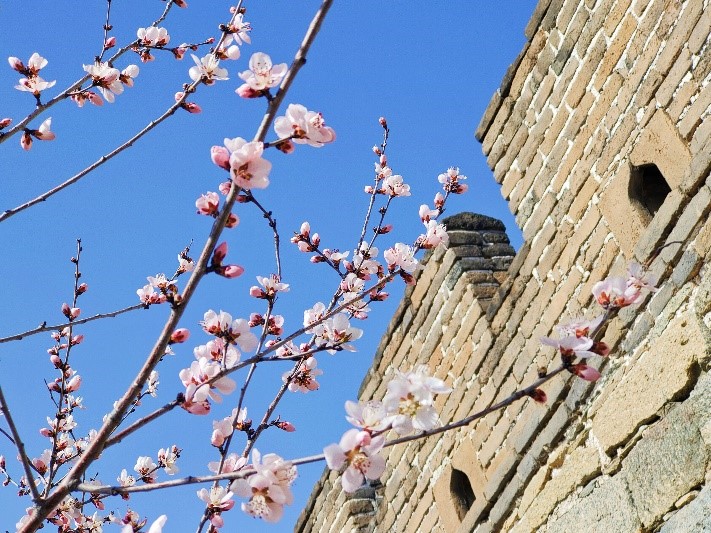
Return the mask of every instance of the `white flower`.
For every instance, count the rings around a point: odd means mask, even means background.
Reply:
[[[255,91],[261,91],[279,85],[287,70],[287,66],[285,62],[277,65],[273,65],[270,56],[261,52],[257,52],[251,56],[249,63],[249,70],[240,73],[239,77],[244,80],[249,87]]]
[[[298,104],[290,104],[286,111],[286,115],[275,120],[274,128],[278,136],[281,138],[291,137],[296,144],[308,144],[315,147],[320,147],[327,143],[333,142],[336,138],[335,131],[331,128],[326,126],[321,113],[307,110],[307,108]]]
[[[219,61],[213,54],[207,54],[200,59],[196,55],[192,54],[191,55],[196,65],[189,69],[189,76],[194,81],[198,81],[202,79],[206,85],[212,85],[217,80],[228,80],[228,73],[226,69],[219,67]]]

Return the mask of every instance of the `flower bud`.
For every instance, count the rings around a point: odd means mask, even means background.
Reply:
[[[171,335],[170,342],[173,343],[182,343],[188,340],[190,333],[187,328],[180,328],[173,331]]]
[[[387,128],[387,123],[386,118],[381,116],[379,119],[379,121],[380,125],[384,128]]]
[[[244,268],[238,265],[226,265],[219,274],[227,278],[233,278],[241,276],[244,272]]]
[[[12,123],[12,119],[10,118],[2,118],[4,119],[0,119],[0,129],[2,129],[8,126]]]
[[[296,431],[296,429],[294,425],[290,422],[286,421],[280,421],[275,424],[279,429],[281,429],[287,432],[292,432]]]
[[[77,295],[78,295],[82,294],[88,290],[88,285],[85,283],[83,283],[78,286],[76,291]]]
[[[213,265],[221,265],[226,256],[228,252],[228,246],[226,242],[222,242],[222,243],[218,245],[215,249],[213,253],[212,259],[211,261]]]
[[[104,47],[105,50],[107,50],[114,47],[116,43],[116,38],[115,36],[111,36],[105,40]]]

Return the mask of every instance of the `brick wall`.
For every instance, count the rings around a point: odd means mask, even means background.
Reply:
[[[334,473],[324,473],[297,525],[297,531],[665,531],[711,531],[711,324],[711,272],[705,263],[711,247],[711,177],[711,9],[708,0],[541,0],[526,30],[528,42],[494,96],[476,132],[491,169],[525,237],[524,245],[513,258],[503,228],[497,221],[474,215],[452,217],[452,249],[431,255],[414,288],[409,290],[384,337],[360,392],[361,399],[382,398],[391,370],[424,363],[455,388],[438,406],[443,422],[456,420],[494,403],[535,380],[539,366],[552,368],[558,362],[551,348],[542,347],[538,339],[566,318],[593,313],[591,285],[610,274],[623,274],[628,260],[646,261],[657,246],[668,244],[650,268],[660,279],[660,290],[649,297],[639,311],[625,309],[608,327],[604,339],[613,349],[613,356],[599,363],[603,378],[594,385],[561,374],[544,386],[549,399],[545,407],[525,399],[464,429],[386,450],[387,469],[380,482],[346,498]],[[473,494],[461,500],[463,478]]]

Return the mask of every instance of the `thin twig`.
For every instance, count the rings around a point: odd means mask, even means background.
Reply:
[[[37,327],[18,334],[0,338],[0,344],[13,341],[21,340],[27,337],[37,334],[50,331],[60,331],[71,325],[79,325],[105,318],[112,318],[130,311],[147,308],[146,304],[136,304],[113,312],[101,313],[88,317],[70,322],[54,325],[47,325],[44,323]]]
[[[3,393],[1,385],[0,387],[0,411],[7,421],[11,433],[13,437],[15,447],[17,448],[19,459],[23,467],[29,488],[35,501],[39,500],[40,496],[36,486],[34,478],[32,474],[32,468],[22,440],[13,419],[9,408]]]

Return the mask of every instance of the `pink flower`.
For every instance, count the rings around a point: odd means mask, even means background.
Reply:
[[[361,401],[357,402],[349,401],[345,401],[345,409],[348,414],[346,418],[348,422],[360,429],[372,432],[386,430],[389,426],[389,415],[385,407],[382,402],[375,400],[369,401]]]
[[[124,69],[119,76],[119,80],[127,87],[134,87],[134,79],[138,76],[139,72],[139,67],[136,65],[130,65]]]
[[[52,87],[56,84],[56,81],[46,81],[39,76],[34,76],[29,78],[21,78],[18,85],[15,86],[16,89],[21,91],[30,92],[35,96],[39,96],[40,92]]]
[[[258,340],[255,335],[249,331],[249,325],[247,321],[243,319],[237,319],[233,320],[231,314],[222,311],[218,314],[211,309],[204,314],[204,318],[202,324],[203,329],[209,334],[214,335],[222,339],[228,344],[238,344],[243,351],[251,351],[256,349]]]
[[[425,223],[428,232],[418,238],[417,243],[422,249],[430,249],[442,245],[445,249],[449,244],[449,237],[446,231],[446,226],[443,224],[439,224],[434,220],[430,220]]]
[[[432,219],[436,218],[440,213],[438,209],[431,210],[426,204],[422,204],[419,209],[419,215],[422,222],[426,224]]]
[[[137,31],[137,36],[140,40],[140,44],[146,46],[154,46],[159,47],[163,46],[169,42],[170,38],[166,29],[159,27],[152,26],[148,28],[139,28]]]
[[[593,287],[592,292],[598,302],[604,309],[625,307],[637,303],[642,297],[641,288],[633,284],[629,284],[625,278],[617,277],[611,277],[596,283]]]
[[[236,14],[234,21],[227,28],[230,33],[229,37],[235,41],[240,46],[243,42],[251,44],[251,39],[249,33],[252,29],[250,23],[243,20],[243,14]]]
[[[253,188],[260,189],[266,188],[269,184],[268,176],[272,166],[270,162],[262,158],[264,147],[262,142],[248,142],[242,138],[238,137],[233,139],[225,139],[225,146],[230,152],[229,163],[232,179],[236,185],[244,189],[248,190]],[[218,157],[218,161],[222,162],[222,153]]]
[[[250,287],[250,295],[257,298],[264,299],[273,299],[278,292],[289,292],[289,284],[282,283],[278,275],[272,274],[268,277],[257,276],[256,279],[262,285],[263,289],[256,286]]]
[[[296,468],[289,462],[284,460],[276,454],[267,454],[262,458],[259,452],[255,449],[252,454],[253,464],[256,473],[246,478],[236,479],[230,486],[231,490],[240,497],[249,498],[249,501],[241,506],[244,512],[256,518],[261,518],[268,522],[277,522],[283,514],[283,506],[293,503],[293,495],[290,488],[296,478]]]
[[[435,428],[439,423],[438,416],[433,406],[435,395],[452,391],[442,380],[429,375],[427,367],[420,365],[414,371],[406,372],[396,371],[396,376],[387,384],[387,392],[383,400],[383,404],[390,415],[390,421],[394,430],[401,435],[405,435],[415,431],[424,431]]]
[[[273,65],[270,57],[266,54],[259,52],[252,55],[249,62],[249,70],[239,73],[239,77],[247,82],[236,91],[243,90],[241,96],[249,92],[248,89],[254,92],[260,93],[279,84],[287,71],[287,67],[286,63]],[[247,88],[243,89],[246,84]]]
[[[468,178],[466,176],[459,174],[459,167],[450,167],[445,174],[444,172],[438,176],[438,181],[443,185],[443,189],[447,192],[450,192],[454,194],[460,194],[466,192],[468,186],[459,182]]]
[[[222,369],[220,364],[206,358],[202,358],[198,361],[194,361],[189,368],[180,371],[179,376],[183,384],[186,388],[185,397],[187,401],[199,404],[210,399],[220,402],[222,398],[216,393],[229,394],[236,388],[236,383],[231,379],[227,377],[222,377],[209,384],[207,383],[218,375]]]
[[[332,470],[339,470],[345,463],[347,467],[343,474],[341,481],[344,491],[349,492],[354,492],[362,486],[365,479],[374,480],[379,478],[385,470],[385,460],[377,453],[382,449],[384,442],[384,436],[373,437],[366,431],[360,431],[356,429],[351,429],[344,434],[338,444],[332,444],[323,449],[328,467]]]
[[[348,342],[359,339],[363,333],[362,329],[351,327],[347,315],[343,313],[339,313],[316,326],[310,330],[316,336],[315,341],[318,346],[324,349],[331,354],[341,350],[356,351],[355,347]]]
[[[560,351],[561,355],[565,358],[573,358],[577,357],[586,358],[596,354],[591,350],[593,346],[593,340],[587,337],[568,336],[557,340],[547,337],[543,337],[540,339],[542,344],[554,347]]]
[[[320,384],[316,381],[316,377],[323,374],[323,370],[316,368],[317,362],[315,357],[311,356],[305,360],[300,362],[295,372],[289,371],[285,372],[282,376],[282,382],[289,383],[288,388],[291,392],[300,392],[305,393],[318,390]],[[292,376],[291,380],[288,379]]]
[[[110,67],[108,63],[97,62],[93,65],[84,65],[83,68],[92,78],[94,86],[98,87],[105,99],[112,104],[115,100],[115,95],[123,93],[123,85],[119,78],[121,74],[117,68]]]
[[[334,130],[326,126],[321,113],[307,110],[304,106],[297,104],[290,104],[287,109],[285,116],[276,118],[274,125],[274,129],[280,138],[292,137],[293,141],[298,144],[308,144],[315,147],[320,147],[327,143],[333,142],[336,137]]]
[[[211,216],[216,216],[218,212],[219,204],[219,197],[217,193],[213,192],[207,192],[197,199],[195,203],[197,209],[197,213],[199,214]]]
[[[207,504],[207,512],[211,523],[215,528],[219,528],[223,526],[224,522],[221,516],[222,512],[232,509],[235,503],[232,499],[233,492],[229,491],[224,487],[220,486],[216,486],[209,490],[204,488],[197,491],[198,497]]]
[[[414,256],[415,250],[411,247],[402,243],[397,243],[395,246],[385,251],[383,256],[386,261],[391,272],[399,267],[406,273],[412,273],[420,266],[417,260]]]
[[[84,106],[85,102],[88,101],[92,104],[98,106],[102,106],[103,102],[102,98],[92,91],[85,90],[80,92],[72,94],[70,97],[80,108]]]
[[[410,186],[404,183],[403,177],[399,175],[389,175],[383,181],[382,193],[394,197],[403,197],[410,196]]]

